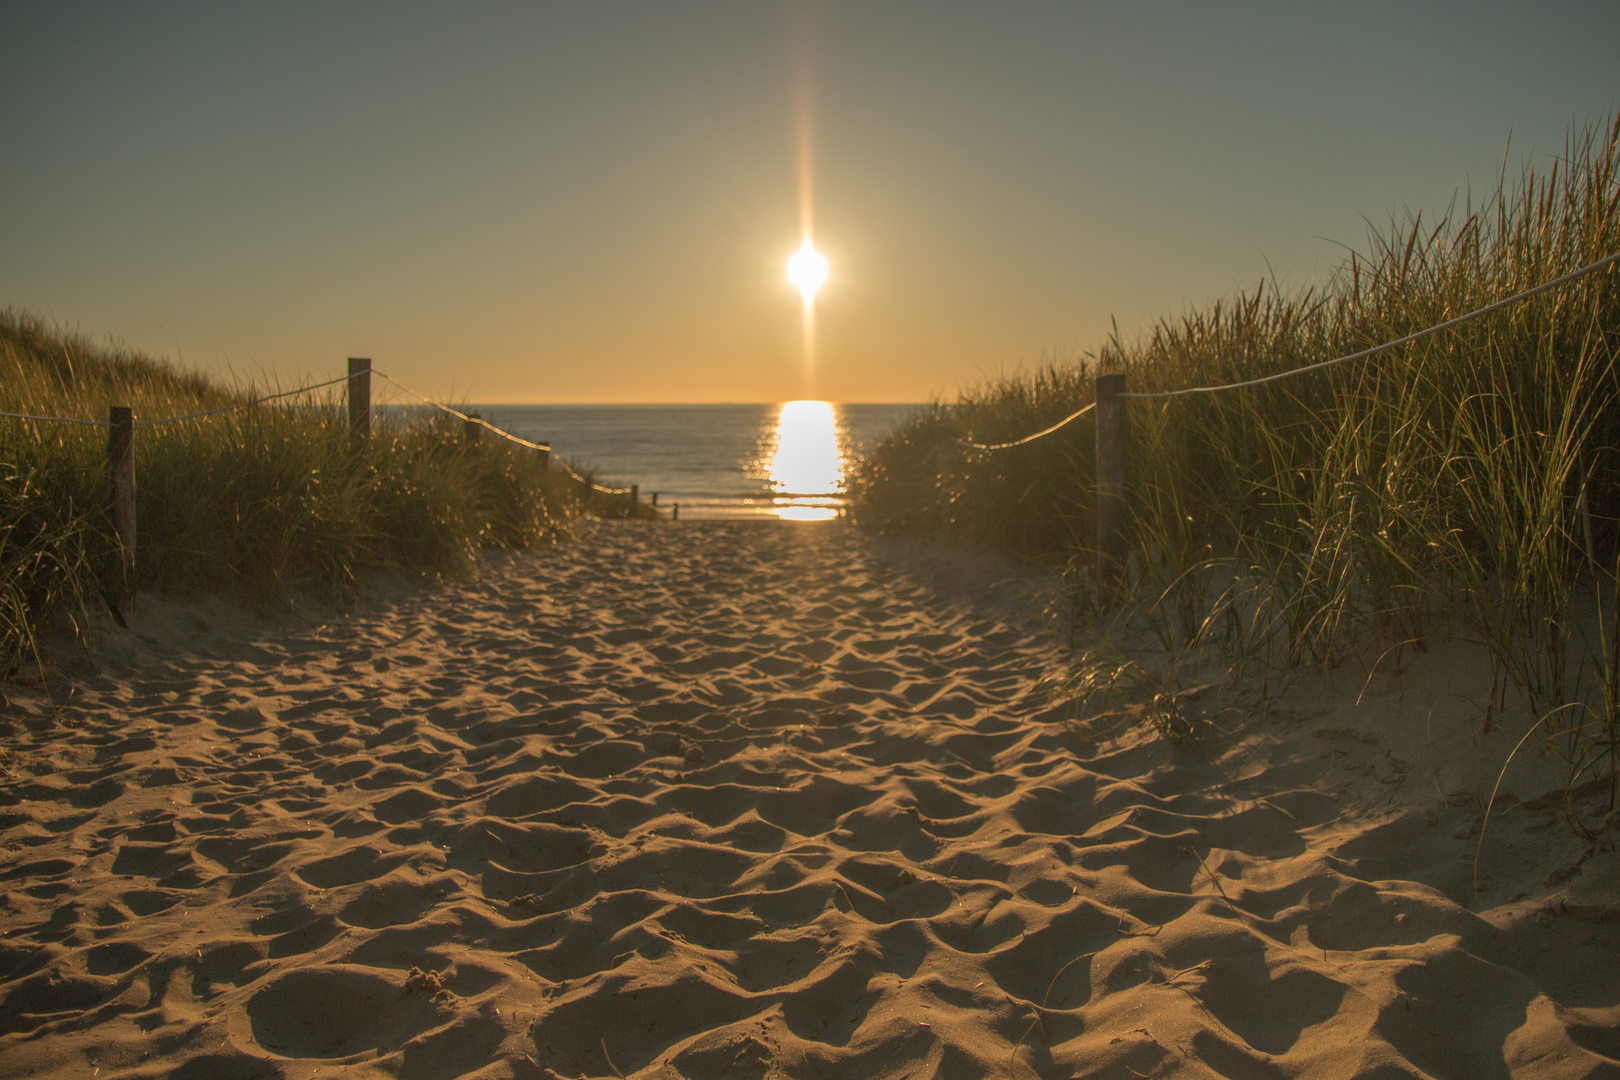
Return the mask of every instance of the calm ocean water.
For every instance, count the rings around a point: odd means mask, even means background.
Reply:
[[[601,482],[616,486],[639,484],[644,499],[658,493],[660,507],[681,503],[681,518],[771,516],[809,518],[829,516],[843,490],[843,475],[849,461],[922,406],[794,402],[768,405],[475,405],[464,407],[498,427],[530,440],[550,442],[553,452],[581,466],[596,466]]]

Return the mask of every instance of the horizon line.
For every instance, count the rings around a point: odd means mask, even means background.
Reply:
[[[840,406],[863,406],[926,407],[935,403],[927,401],[839,401],[823,398],[783,398],[763,401],[689,401],[667,402],[648,401],[630,402],[602,401],[520,401],[494,402],[464,399],[465,407],[638,407],[710,407],[723,406],[746,407],[781,405],[793,401],[821,401]],[[378,404],[382,407],[401,405],[406,407],[431,408],[436,406],[426,404],[393,402]]]

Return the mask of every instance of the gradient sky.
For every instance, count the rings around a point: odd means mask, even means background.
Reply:
[[[431,394],[478,402],[768,401],[811,396],[847,401],[919,401],[1018,366],[1095,347],[1115,319],[1124,334],[1274,274],[1287,286],[1323,278],[1375,223],[1494,187],[1501,164],[1550,166],[1571,125],[1600,119],[1620,102],[1620,3],[1323,4],[830,2],[90,4],[5,2],[0,14],[0,303],[198,367],[281,381],[334,376],[354,354]],[[806,371],[798,300],[782,267],[801,239],[801,155],[808,148],[814,237],[833,269],[817,305],[816,358]]]

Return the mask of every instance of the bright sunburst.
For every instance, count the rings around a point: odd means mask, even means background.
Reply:
[[[807,237],[801,247],[787,262],[787,274],[789,281],[800,290],[806,307],[812,306],[816,293],[828,278],[828,263],[824,256],[815,250]]]

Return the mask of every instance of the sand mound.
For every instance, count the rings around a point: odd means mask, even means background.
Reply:
[[[1019,591],[968,560],[870,540],[836,525],[595,523],[576,545],[493,559],[474,582],[387,597],[319,628],[253,625],[220,608],[146,600],[132,634],[112,642],[71,709],[19,703],[0,810],[0,1076],[209,1077],[1143,1077],[1563,1077],[1620,1075],[1617,856],[1580,851],[1546,811],[1522,809],[1498,843],[1535,846],[1558,877],[1536,893],[1481,903],[1457,892],[1481,807],[1379,778],[1385,748],[1350,728],[1265,716],[1202,748],[1173,748],[1140,736],[1094,746],[1036,686],[1058,662]],[[1514,887],[1499,865],[1491,889]]]

